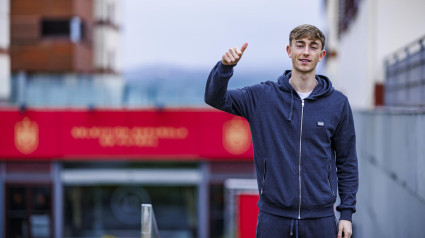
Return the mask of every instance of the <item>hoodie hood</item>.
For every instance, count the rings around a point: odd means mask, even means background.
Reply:
[[[316,75],[315,79],[316,79],[318,84],[316,86],[310,95],[307,99],[312,100],[318,99],[318,98],[330,95],[334,90],[334,89],[331,82],[326,76],[320,75]],[[283,75],[278,78],[278,82],[279,86],[282,90],[293,93],[297,92],[295,90],[289,82],[289,80],[291,77],[291,70],[286,70]]]
[[[305,99],[311,100],[315,100],[321,97],[324,97],[330,95],[334,90],[334,89],[331,82],[326,76],[320,75],[316,75],[315,78],[317,80],[317,84],[316,86],[310,95]],[[284,91],[292,93],[291,94],[291,98],[289,115],[287,119],[289,121],[293,120],[292,119],[292,115],[294,103],[294,93],[296,93],[296,91],[289,82],[289,80],[291,77],[291,70],[286,70],[283,75],[278,78],[278,84],[280,89]]]

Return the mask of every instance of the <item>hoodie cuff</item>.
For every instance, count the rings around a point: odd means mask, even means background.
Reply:
[[[352,221],[352,211],[349,209],[343,209],[345,210],[341,210],[340,213],[340,220],[345,220]]]
[[[233,65],[226,65],[222,64],[221,60],[220,62],[219,60],[218,65],[219,63],[220,73],[224,74],[228,74],[233,73],[233,69],[236,65],[237,64]]]

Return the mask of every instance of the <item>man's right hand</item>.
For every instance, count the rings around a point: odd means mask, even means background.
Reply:
[[[240,49],[237,47],[230,48],[222,57],[222,64],[225,65],[236,65],[239,61],[248,45],[248,43],[244,43],[242,47]]]

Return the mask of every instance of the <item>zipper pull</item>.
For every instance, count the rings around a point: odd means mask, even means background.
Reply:
[[[304,98],[302,101],[302,108],[304,108]]]

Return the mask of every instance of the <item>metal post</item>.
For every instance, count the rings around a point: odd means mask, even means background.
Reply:
[[[390,64],[388,59],[386,60],[385,61],[385,74],[384,91],[384,105],[387,106],[391,104],[390,95],[390,90],[392,86],[392,84],[391,86],[392,80],[390,80],[389,70]]]
[[[154,214],[153,209],[151,204],[142,204],[141,207],[141,238],[160,238],[159,232]]]
[[[94,190],[94,215],[95,219],[93,223],[93,225],[94,235],[100,238],[103,232],[103,223],[102,201],[102,188],[100,187],[95,187]]]
[[[26,100],[25,96],[26,86],[26,76],[25,72],[21,71],[18,74],[18,79],[17,77],[18,82],[17,87],[17,101],[19,106],[25,106]]]
[[[58,162],[54,162],[53,165],[52,177],[53,181],[53,209],[54,231],[54,237],[58,238],[63,237],[63,214],[64,216],[63,207],[63,186],[62,182],[60,178],[61,170],[61,164]]]
[[[5,162],[0,162],[0,237],[5,237],[6,233],[5,235],[5,205],[4,207],[5,199],[5,192],[4,190],[5,186],[4,186],[6,174],[5,173]]]
[[[419,78],[421,90],[421,101],[422,106],[425,106],[425,52],[424,39],[422,39],[419,41],[420,45],[420,78]]]
[[[142,204],[141,207],[141,238],[152,238],[152,205],[150,204]]]
[[[400,62],[396,53],[394,56],[395,63],[394,61],[393,67],[393,71],[392,72],[395,76],[394,81],[393,94],[392,99],[393,97],[393,106],[399,106],[400,101],[399,97],[400,91],[400,84],[401,86],[400,79]]]
[[[405,74],[404,85],[405,101],[406,99],[405,105],[411,105],[411,98],[410,94],[412,93],[411,88],[412,88],[411,85],[410,74],[411,66],[410,64],[411,58],[409,50],[409,47],[406,47],[405,50],[404,49],[406,55],[403,61],[404,61],[405,65],[404,74]]]
[[[200,183],[199,181],[198,190],[198,237],[200,238],[204,238],[208,237],[209,229],[209,173],[209,164],[205,162],[202,162],[200,168],[202,176]]]

